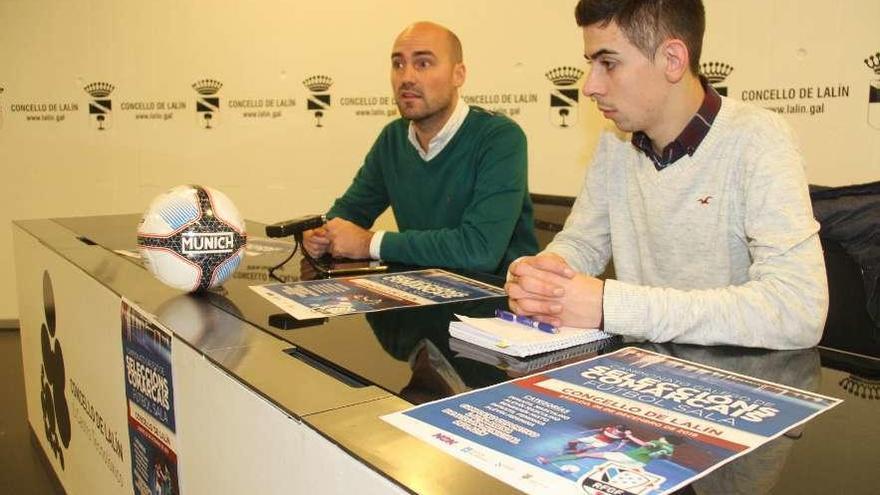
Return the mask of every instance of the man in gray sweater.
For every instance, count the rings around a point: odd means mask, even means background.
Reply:
[[[829,302],[823,258],[808,193],[803,160],[790,128],[777,114],[722,97],[698,73],[705,19],[701,0],[579,0],[575,16],[583,32],[585,56],[592,67],[582,90],[623,133],[603,133],[582,189],[563,230],[539,256],[521,258],[511,265],[506,286],[513,311],[556,325],[603,328],[608,332],[654,341],[736,345],[782,349],[811,347],[820,339]],[[617,279],[596,279],[613,256]]]

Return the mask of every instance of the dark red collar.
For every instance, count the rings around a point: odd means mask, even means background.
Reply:
[[[703,101],[697,112],[678,136],[658,154],[653,149],[650,138],[642,131],[633,132],[631,141],[633,145],[651,159],[658,170],[662,170],[687,154],[692,156],[709,131],[721,107],[721,97],[705,78],[700,75],[700,80],[705,92]]]

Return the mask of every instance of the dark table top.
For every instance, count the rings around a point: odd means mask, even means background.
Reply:
[[[449,339],[448,324],[454,313],[476,316],[490,316],[497,307],[506,307],[506,299],[502,298],[298,321],[252,291],[248,286],[273,282],[299,280],[301,258],[297,255],[271,277],[268,270],[282,261],[291,251],[277,251],[247,256],[233,278],[220,289],[203,295],[178,295],[159,306],[157,317],[168,320],[186,316],[193,305],[209,304],[293,345],[291,353],[353,386],[375,385],[415,405],[493,384],[540,370],[540,362],[493,356],[475,358],[464,343]],[[683,491],[702,493],[823,493],[832,489],[845,493],[877,493],[880,489],[872,477],[880,464],[876,452],[880,437],[880,359],[853,352],[852,339],[847,339],[846,350],[834,349],[833,341],[822,347],[795,351],[778,351],[732,347],[705,347],[679,344],[627,343],[614,339],[563,361],[569,363],[630,344],[719,368],[844,399],[844,404],[707,476]],[[56,219],[57,223],[77,233],[84,242],[90,242],[110,250],[136,250],[137,214],[116,216]],[[502,284],[496,276],[462,273],[490,283]],[[252,239],[262,236],[262,225],[252,223],[248,225]],[[877,339],[878,329],[853,329],[864,333],[864,339]],[[140,264],[140,260],[128,258],[131,263]],[[877,348],[876,342],[863,348]]]

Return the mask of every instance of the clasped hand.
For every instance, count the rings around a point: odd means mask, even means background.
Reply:
[[[328,253],[335,257],[340,257],[356,259],[365,259],[370,257],[369,247],[374,232],[365,229],[347,220],[340,218],[333,218],[324,225],[315,229],[303,232],[303,246],[310,255],[316,258]]]
[[[507,282],[505,288],[509,297],[509,304],[512,311],[555,326],[570,326],[586,328],[597,328],[602,322],[602,302],[604,282],[591,276],[576,273],[562,257],[549,253],[531,257],[520,258],[511,265]]]

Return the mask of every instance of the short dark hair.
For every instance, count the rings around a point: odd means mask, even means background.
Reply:
[[[630,42],[649,58],[653,58],[659,44],[670,37],[682,40],[687,48],[690,56],[690,70],[696,75],[700,73],[699,63],[705,26],[705,11],[702,0],[579,0],[575,10],[575,16],[578,26],[585,27],[598,23],[604,27],[614,21]]]

